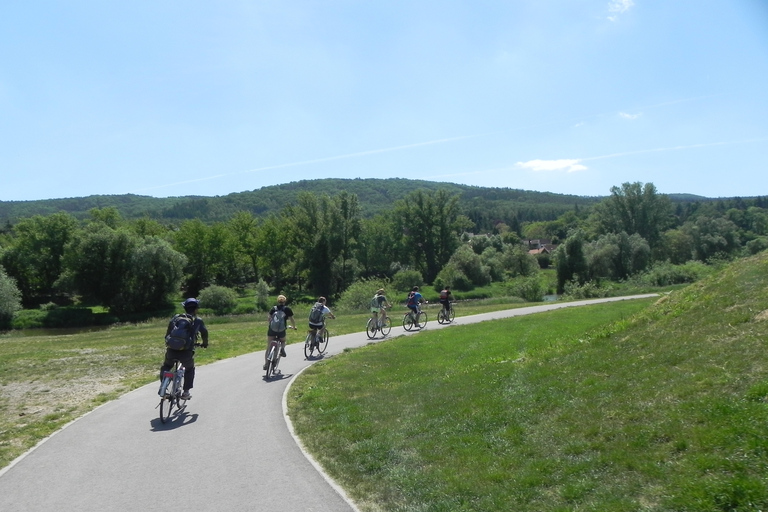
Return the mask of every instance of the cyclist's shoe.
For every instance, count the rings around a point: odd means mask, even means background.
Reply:
[[[184,390],[180,398],[183,400],[188,400],[192,398],[192,397],[189,390]]]
[[[281,357],[287,357],[286,353],[284,349],[281,349],[280,354]]]

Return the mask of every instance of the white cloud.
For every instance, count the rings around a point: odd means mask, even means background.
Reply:
[[[623,112],[619,112],[619,116],[625,119],[632,120],[639,118],[642,114],[630,114]]]
[[[634,4],[633,0],[611,0],[608,5],[608,12],[613,14],[607,17],[611,21],[616,21],[617,17],[616,14],[621,14],[625,12],[631,8]]]
[[[541,160],[537,159],[526,162],[517,162],[516,166],[523,168],[532,170],[536,172],[547,171],[564,171],[569,173],[578,171],[587,170],[586,166],[580,164],[580,159]]]
[[[621,13],[625,12],[635,4],[632,0],[611,0],[608,7],[609,12],[616,13]]]

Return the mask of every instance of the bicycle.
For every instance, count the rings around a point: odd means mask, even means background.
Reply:
[[[455,317],[455,313],[451,303],[449,303],[448,308],[442,307],[438,313],[437,319],[440,324],[448,324],[452,322]]]
[[[182,386],[185,371],[184,367],[178,359],[176,359],[172,368],[164,372],[160,387],[158,393],[160,397],[159,410],[160,419],[162,423],[166,423],[170,418],[175,406],[178,412],[185,408],[187,400],[182,398],[183,391]],[[196,342],[193,346],[198,347],[203,346]]]
[[[265,380],[269,380],[273,375],[282,375],[281,371],[277,369],[281,356],[281,344],[279,339],[276,338],[269,341],[269,347],[267,357]]]
[[[322,355],[326,351],[329,340],[329,334],[327,328],[323,330],[322,338],[317,340],[317,329],[310,329],[305,340],[304,352],[306,360],[307,359],[311,358],[315,349],[318,351],[318,355]]]
[[[377,332],[381,332],[382,336],[386,337],[390,333],[391,329],[391,320],[387,315],[383,320],[377,315],[376,319],[372,317],[368,319],[366,330],[369,339],[373,339],[376,335]]]
[[[412,310],[404,314],[403,321],[403,326],[406,331],[410,331],[415,328],[419,329],[423,329],[426,325],[427,321],[427,313],[421,310],[419,310],[414,318]]]

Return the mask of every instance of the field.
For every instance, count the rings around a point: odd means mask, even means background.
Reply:
[[[365,511],[582,511],[747,511],[768,510],[768,437],[765,433],[768,422],[768,253],[736,263],[708,279],[648,304],[641,301],[570,309],[424,333],[354,350],[306,369],[290,391],[289,412],[298,433],[311,452]]]

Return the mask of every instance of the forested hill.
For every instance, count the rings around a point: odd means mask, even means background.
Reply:
[[[590,197],[521,190],[517,189],[480,187],[427,181],[395,178],[391,179],[330,179],[306,180],[214,197],[194,196],[159,198],[131,194],[119,195],[96,195],[84,197],[28,201],[0,201],[0,225],[15,224],[19,219],[39,215],[47,215],[63,211],[81,219],[87,217],[90,209],[97,208],[115,207],[125,219],[148,217],[161,221],[178,222],[188,219],[197,218],[205,222],[225,221],[238,211],[251,211],[256,217],[278,212],[287,205],[295,204],[297,196],[303,192],[333,196],[344,190],[358,197],[363,216],[370,217],[391,208],[393,203],[417,189],[432,190],[442,189],[459,196],[462,211],[478,222],[490,216],[510,218],[515,217],[521,221],[552,220],[576,206],[587,207],[600,201],[605,197]],[[671,197],[673,202],[704,201],[709,200],[699,196],[681,195]]]

